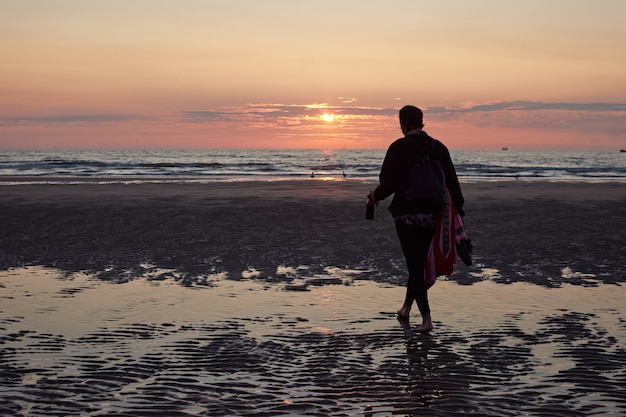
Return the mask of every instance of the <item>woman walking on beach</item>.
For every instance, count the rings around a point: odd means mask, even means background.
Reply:
[[[462,216],[464,200],[455,169],[446,146],[423,131],[423,112],[415,106],[405,106],[399,112],[399,120],[404,137],[396,140],[389,146],[379,176],[380,185],[368,194],[369,202],[375,204],[394,193],[389,209],[395,221],[395,226],[405,259],[409,275],[408,279],[404,304],[397,313],[399,319],[408,320],[413,301],[416,301],[422,318],[422,324],[416,328],[421,332],[430,332],[433,328],[427,292],[428,288],[425,279],[425,263],[434,234],[438,214],[442,207],[440,203],[425,201],[416,202],[407,200],[404,195],[409,185],[409,179],[416,157],[416,149],[420,150],[431,149],[431,157],[439,161],[445,177],[445,183],[457,212]]]

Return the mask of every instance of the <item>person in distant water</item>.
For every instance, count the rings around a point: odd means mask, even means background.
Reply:
[[[446,186],[450,193],[453,204],[460,215],[464,216],[463,206],[464,200],[455,169],[448,150],[445,145],[431,137],[423,130],[423,112],[415,106],[405,106],[399,112],[399,120],[404,137],[396,140],[390,145],[386,153],[379,176],[380,185],[368,194],[368,198],[376,203],[394,194],[389,209],[395,221],[395,226],[405,259],[408,271],[408,279],[404,304],[397,313],[399,319],[408,320],[413,301],[416,302],[422,317],[422,324],[416,328],[421,332],[430,332],[433,328],[425,278],[425,262],[433,237],[438,214],[441,209],[439,205],[426,203],[410,204],[405,200],[403,191],[408,186],[409,178],[416,156],[416,143],[422,149],[432,149],[432,156],[440,162],[445,175]]]

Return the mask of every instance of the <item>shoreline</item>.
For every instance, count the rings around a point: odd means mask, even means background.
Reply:
[[[329,175],[319,175],[313,178],[308,175],[298,176],[237,176],[183,175],[98,175],[94,176],[88,175],[81,176],[77,175],[0,175],[0,186],[24,185],[65,184],[69,183],[76,184],[114,184],[123,183],[132,184],[155,183],[188,183],[209,184],[213,183],[224,184],[250,183],[303,182],[339,182],[362,183],[378,183],[378,177],[356,177],[352,176],[344,177],[339,174]],[[549,183],[596,184],[626,184],[626,178],[618,177],[518,177],[511,175],[501,177],[491,176],[460,176],[459,181],[463,184],[498,183]]]

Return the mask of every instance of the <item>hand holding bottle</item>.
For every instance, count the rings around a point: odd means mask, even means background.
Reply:
[[[370,191],[367,197],[368,198],[366,206],[366,219],[369,220],[373,220],[374,218],[375,207],[378,203],[376,200],[374,196],[374,192]]]

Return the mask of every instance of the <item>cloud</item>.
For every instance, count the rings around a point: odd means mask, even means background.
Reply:
[[[455,114],[481,112],[521,111],[557,110],[595,112],[603,112],[626,111],[626,103],[607,103],[595,102],[589,103],[573,103],[561,102],[553,103],[526,101],[509,101],[486,104],[478,104],[465,107],[436,107],[428,108],[428,112],[432,114]]]
[[[226,108],[216,110],[180,111],[181,120],[189,122],[197,122],[227,121],[237,122],[246,117],[268,118],[266,119],[292,117],[316,117],[323,113],[332,113],[337,115],[354,116],[378,116],[397,117],[398,108],[379,107],[349,106],[350,100],[340,97],[342,105],[334,105],[326,103],[300,104],[258,103],[250,103],[243,106]],[[454,116],[476,113],[526,112],[551,111],[590,112],[626,112],[626,103],[568,103],[564,102],[552,103],[525,101],[508,101],[485,104],[474,104],[467,106],[437,107],[424,107],[425,115],[430,116]]]
[[[199,123],[222,122],[231,122],[237,119],[232,116],[236,114],[235,112],[221,111],[181,111],[177,113],[180,115],[180,121],[188,123]]]
[[[333,103],[279,103],[263,102],[204,109],[186,109],[158,115],[120,114],[101,114],[33,115],[0,118],[0,127],[20,129],[29,126],[44,128],[49,127],[102,127],[111,128],[142,123],[145,130],[146,120],[150,125],[150,131],[163,132],[169,129],[187,129],[187,133],[198,128],[216,135],[237,130],[248,133],[254,131],[273,138],[311,134],[327,137],[337,134],[346,138],[372,136],[385,137],[396,132],[398,108],[386,107],[360,106],[352,97],[340,97]],[[424,107],[426,129],[476,128],[489,130],[504,129],[512,134],[515,130],[536,133],[542,131],[570,135],[583,133],[618,138],[626,134],[626,103],[602,102],[581,103],[526,101],[519,100],[489,103],[473,103],[455,106]],[[332,124],[322,118],[324,113],[333,114]]]
[[[129,114],[89,114],[85,115],[73,115],[51,116],[16,117],[4,118],[0,118],[0,125],[6,126],[33,125],[62,124],[64,125],[71,124],[90,124],[128,122],[138,120],[147,120],[149,117]]]
[[[184,122],[193,123],[227,122],[242,123],[247,120],[254,119],[278,120],[288,118],[317,118],[324,113],[331,113],[336,115],[357,116],[397,116],[397,109],[389,108],[381,108],[335,105],[330,105],[326,103],[298,104],[263,103],[250,103],[243,106],[237,107],[224,108],[217,110],[179,111],[180,121]]]
[[[601,132],[607,135],[620,135],[626,133],[626,103],[604,103],[600,102],[582,103],[523,101],[522,100],[491,103],[473,103],[468,105],[445,107],[424,107],[425,121],[428,126],[453,123],[484,128],[523,129],[533,129],[568,132],[575,131],[593,133]],[[320,123],[322,115],[326,113],[334,115],[332,126],[340,128],[342,133],[346,135],[353,131],[395,129],[398,109],[387,107],[371,107],[351,105],[341,98],[342,103],[336,105],[327,103],[295,104],[269,103],[251,103],[241,106],[211,110],[183,111],[179,112],[179,123],[203,123],[215,126],[237,128],[291,130],[300,134],[307,130],[328,129],[329,125]]]
[[[613,135],[626,135],[626,103],[603,103],[599,102],[583,103],[572,103],[562,102],[552,103],[525,101],[509,101],[486,104],[474,104],[466,106],[452,107],[434,107],[425,109],[425,119],[438,123],[461,123],[482,128],[494,128],[554,131],[577,133]]]

